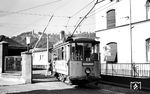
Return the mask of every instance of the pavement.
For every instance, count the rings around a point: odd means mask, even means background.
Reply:
[[[21,78],[21,76],[12,76],[14,77],[6,76],[0,76],[0,94],[1,94],[1,91],[8,91],[12,92],[13,90],[18,92],[21,92],[19,91],[24,89],[22,88],[26,88],[26,90],[37,90],[41,89],[42,90],[47,88],[48,89],[53,88],[55,89],[64,88],[64,84],[60,84],[60,82],[58,82],[55,78],[50,76],[48,77],[47,78],[44,74],[45,72],[43,71],[39,73],[39,71],[34,71],[36,72],[32,72],[34,73],[33,82],[32,84],[24,84]],[[100,83],[96,86],[101,90],[99,91],[108,92],[114,92],[112,93],[100,93],[103,94],[150,94],[150,92],[142,91],[137,91],[131,90],[127,88],[119,87],[115,86],[107,85]],[[65,87],[69,88],[73,88],[72,87],[65,85]],[[118,92],[122,92],[123,93],[118,93]],[[29,93],[24,93],[27,94]],[[4,92],[3,94],[5,94]],[[33,94],[32,92],[31,94]],[[61,94],[60,92],[59,94]],[[6,88],[7,87],[9,88]]]
[[[21,80],[21,76],[20,73],[4,73],[0,75],[0,86],[4,86],[13,85],[17,85],[25,83],[24,82],[22,78]]]
[[[24,84],[20,82],[13,80],[0,79],[0,94],[72,94],[70,93],[75,94],[150,94],[150,92],[136,91],[130,90],[125,88],[114,86],[112,86],[101,84],[98,85],[98,88],[94,89],[91,88],[94,88],[90,86],[86,88],[75,88],[75,86],[72,86],[66,85],[58,81],[54,81],[50,82],[50,81],[47,82],[43,81],[30,84]]]

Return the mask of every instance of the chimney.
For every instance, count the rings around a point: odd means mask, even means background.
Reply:
[[[65,31],[61,31],[60,34],[60,40],[63,40],[64,42],[65,38]]]

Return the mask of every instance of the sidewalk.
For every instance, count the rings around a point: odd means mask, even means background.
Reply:
[[[24,80],[23,82],[23,78],[22,80],[20,75],[12,74],[14,73],[10,74],[11,73],[7,74],[9,73],[3,73],[5,74],[1,74],[0,77],[0,86],[14,85],[23,84]]]
[[[0,78],[0,86],[1,86],[14,85],[23,84],[23,82],[20,78],[20,80],[16,79],[12,79],[8,78],[4,79],[5,78]]]

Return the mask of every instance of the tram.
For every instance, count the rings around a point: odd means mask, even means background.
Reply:
[[[67,40],[63,39],[63,40],[55,44],[53,48],[52,55],[52,63],[54,76],[59,80],[67,83],[74,84],[80,84],[83,82],[87,83],[93,81],[98,80],[100,77],[100,66],[99,46],[99,42],[93,39],[84,37],[72,37],[72,38]]]

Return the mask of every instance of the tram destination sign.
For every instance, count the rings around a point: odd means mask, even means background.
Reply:
[[[93,66],[94,64],[95,63],[91,63],[87,62],[89,63],[83,63],[83,66],[90,65],[88,66]]]

